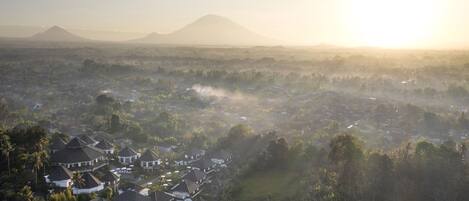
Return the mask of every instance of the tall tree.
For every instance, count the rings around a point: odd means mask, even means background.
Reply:
[[[376,153],[372,153],[368,158],[366,165],[365,171],[366,177],[366,186],[365,186],[367,190],[365,194],[365,199],[371,201],[388,201],[392,200],[394,191],[394,183],[393,176],[394,178],[393,169],[393,164],[392,160],[388,155],[384,154]]]
[[[329,154],[329,158],[333,165],[333,169],[337,172],[337,183],[336,190],[338,194],[338,200],[344,200],[342,201],[353,200],[360,200],[362,192],[361,186],[362,174],[362,169],[361,165],[363,157],[363,152],[359,142],[356,138],[350,135],[345,134],[337,136],[331,141],[330,146],[331,150]]]
[[[7,160],[8,174],[11,175],[10,158],[10,153],[14,150],[14,146],[10,141],[10,137],[2,130],[0,130],[0,147],[2,154]]]

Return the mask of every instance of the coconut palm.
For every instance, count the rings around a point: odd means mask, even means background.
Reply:
[[[31,187],[26,185],[26,186],[23,187],[16,195],[18,198],[18,200],[29,201],[33,201],[35,200],[34,197],[33,193],[31,189]]]
[[[8,173],[10,177],[11,172],[10,161],[10,154],[14,149],[14,145],[10,143],[10,138],[7,134],[2,131],[0,131],[0,149],[2,153],[2,155],[6,157],[7,161],[8,169]]]
[[[38,151],[31,154],[30,155],[30,161],[32,162],[33,170],[35,174],[35,183],[37,186],[38,178],[38,173],[39,169],[44,167],[44,162],[47,156],[46,151],[44,150],[40,151]]]
[[[85,185],[85,182],[80,173],[74,173],[72,180],[75,186],[80,187]]]

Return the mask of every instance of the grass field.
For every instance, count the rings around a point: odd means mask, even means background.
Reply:
[[[237,195],[236,200],[243,201],[265,199],[263,198],[271,197],[271,200],[283,200],[294,195],[299,188],[299,184],[297,175],[294,171],[276,170],[257,172],[246,177],[241,180],[241,193]]]

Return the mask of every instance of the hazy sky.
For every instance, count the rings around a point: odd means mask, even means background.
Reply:
[[[469,47],[469,0],[78,0],[0,0],[0,25],[23,25],[46,26],[57,25],[69,28],[77,28],[124,31],[129,32],[171,32],[196,19],[207,14],[215,14],[225,16],[254,31],[263,35],[286,41],[305,44],[328,43],[342,45],[367,45],[391,47]]]

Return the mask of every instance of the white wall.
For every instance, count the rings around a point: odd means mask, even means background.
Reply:
[[[72,182],[72,180],[70,179],[66,180],[54,181],[51,182],[54,183],[56,186],[66,188],[70,186],[71,186]]]
[[[84,189],[74,188],[72,189],[74,194],[89,194],[91,193],[100,191],[104,189],[104,184],[100,184],[99,186],[92,188],[88,189]]]

